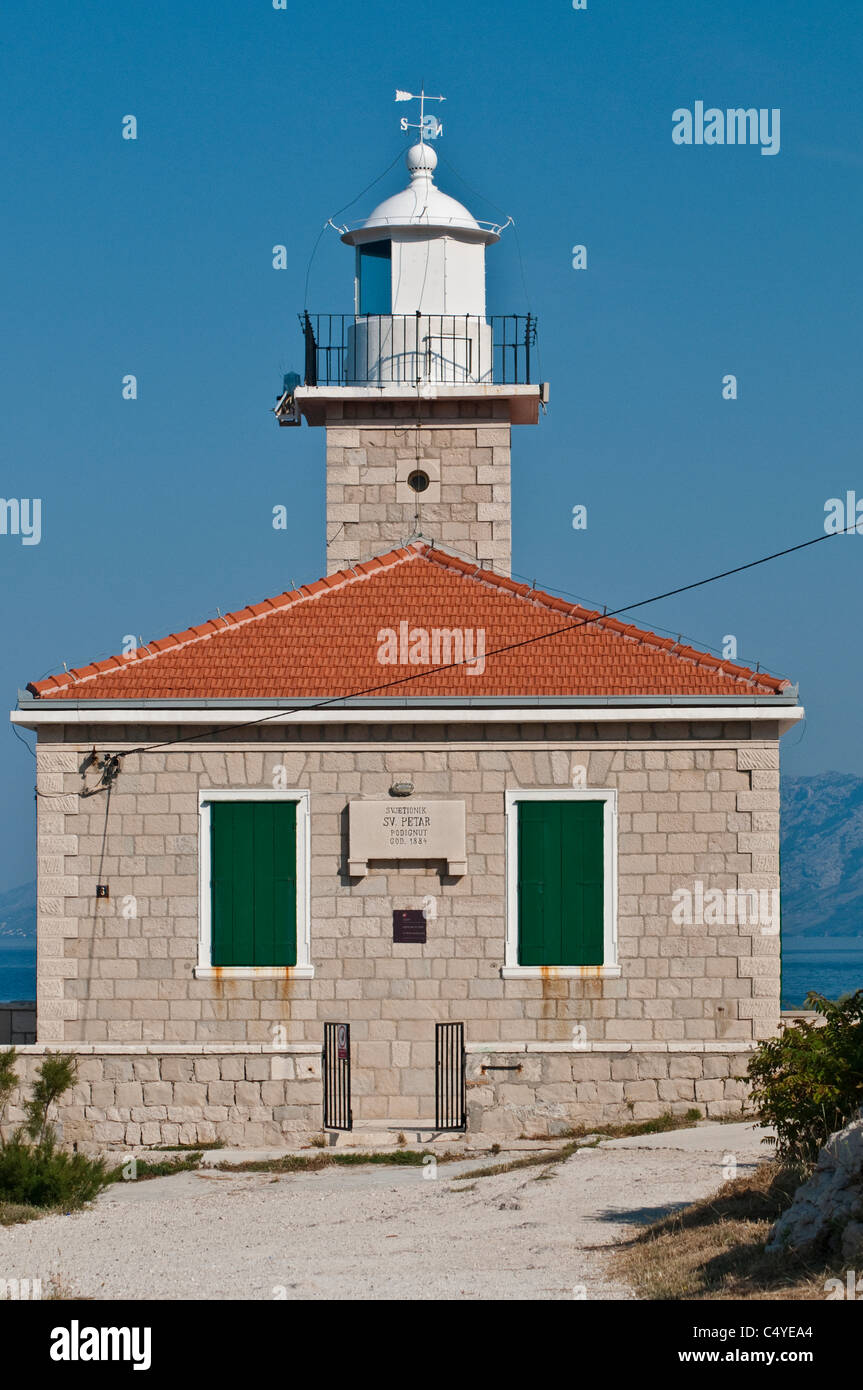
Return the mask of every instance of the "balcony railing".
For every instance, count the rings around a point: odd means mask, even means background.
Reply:
[[[368,315],[314,314],[305,313],[299,316],[305,339],[305,386],[393,385],[398,384],[414,387],[439,384],[531,384],[531,353],[536,343],[537,319],[532,315],[499,315],[487,317],[457,315]]]

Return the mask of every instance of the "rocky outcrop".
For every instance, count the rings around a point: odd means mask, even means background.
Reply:
[[[863,1259],[863,1109],[860,1116],[832,1135],[822,1150],[812,1177],[798,1189],[791,1205],[774,1226],[766,1249],[771,1252],[789,1250],[803,1257],[831,1255],[850,1261]]]

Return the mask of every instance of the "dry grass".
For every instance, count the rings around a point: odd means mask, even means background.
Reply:
[[[682,1114],[678,1114],[667,1111],[652,1119],[608,1124],[580,1125],[569,1129],[564,1137],[572,1139],[594,1138],[607,1139],[634,1137],[650,1134],[671,1132],[694,1127],[703,1118],[701,1110],[697,1108],[691,1108]],[[736,1122],[747,1117],[741,1114],[728,1118],[729,1122]]]
[[[787,1254],[767,1255],[764,1249],[772,1223],[790,1203],[801,1177],[770,1162],[765,1162],[751,1174],[725,1183],[716,1193],[651,1225],[621,1247],[615,1261],[615,1275],[633,1287],[640,1298],[656,1300],[717,1300],[740,1299],[769,1300],[824,1300],[824,1280],[840,1272],[823,1263],[807,1264]]]
[[[300,1172],[314,1172],[334,1166],[348,1167],[373,1165],[394,1166],[424,1166],[426,1160],[432,1158],[439,1164],[460,1161],[465,1155],[451,1151],[435,1153],[429,1150],[410,1150],[400,1149],[367,1152],[357,1151],[319,1152],[313,1155],[288,1154],[281,1157],[237,1162],[221,1161],[212,1165],[213,1169],[229,1173],[267,1173],[280,1174]]]
[[[560,1135],[549,1141],[549,1147],[526,1156],[472,1170],[454,1181],[463,1182],[482,1177],[494,1176],[529,1167],[542,1166],[548,1170],[540,1178],[551,1177],[553,1167],[567,1160],[578,1148],[595,1148],[603,1140],[674,1131],[693,1127],[702,1117],[700,1109],[691,1109],[683,1114],[675,1115],[668,1111],[653,1119],[598,1126],[580,1125],[567,1130],[565,1135]]]
[[[451,1181],[459,1183],[473,1183],[474,1179],[496,1176],[514,1171],[537,1166],[541,1166],[549,1169],[569,1158],[579,1148],[584,1147],[588,1148],[595,1147],[598,1140],[594,1139],[592,1143],[583,1144],[573,1141],[553,1150],[546,1149],[523,1157],[473,1169]],[[454,1190],[463,1191],[473,1189],[460,1187]]]
[[[0,1201],[0,1227],[18,1224],[38,1219],[45,1215],[50,1214],[48,1209],[4,1201]]]

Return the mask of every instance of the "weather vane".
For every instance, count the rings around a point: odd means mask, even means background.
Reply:
[[[441,95],[433,96],[426,94],[423,89],[418,95],[397,89],[395,96],[397,102],[420,100],[420,119],[418,123],[410,122],[407,117],[402,117],[400,123],[401,130],[405,132],[412,128],[417,128],[420,132],[420,138],[421,142],[427,139],[436,140],[443,132],[443,124],[435,115],[426,115],[424,111],[424,104],[426,100],[433,101],[445,101],[445,97]]]

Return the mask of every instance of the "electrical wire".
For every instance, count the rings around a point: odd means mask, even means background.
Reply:
[[[574,623],[510,643],[486,653],[486,659],[531,645],[592,624],[600,625],[609,619],[659,601],[688,592],[803,550],[856,529],[853,525],[842,530],[826,533],[723,571],[601,614],[595,613]],[[310,705],[284,705],[270,714],[254,719],[205,729],[201,732],[119,752],[114,756],[121,758],[159,750],[180,743],[186,743],[259,726],[301,709],[306,713],[350,700],[370,696],[405,683],[418,681],[427,676],[466,665],[470,659],[433,667],[343,695],[327,697]],[[477,564],[477,573],[482,573],[482,567]]]
[[[34,749],[26,740],[18,729],[14,724],[10,726],[14,734],[32,756],[36,759],[36,754]]]
[[[468,193],[508,219],[512,226],[515,238],[517,255],[519,263],[520,273],[525,299],[525,304],[528,314],[532,315],[531,298],[528,288],[524,261],[517,222],[510,214],[505,213],[504,209],[497,205],[485,195],[474,189],[467,181],[461,173],[444,155],[440,155],[441,162],[445,164],[460,181]],[[542,372],[541,349],[538,341],[535,345],[540,378],[542,380]]]
[[[668,636],[675,636],[679,643],[683,640],[705,652],[727,661],[733,659],[724,655],[721,649],[713,646],[706,640],[683,633],[678,629],[670,629],[651,620],[651,631]],[[602,610],[602,616],[608,616],[606,608],[601,601],[555,586],[543,584],[541,590],[553,596],[571,599],[581,606],[589,609]],[[468,561],[475,561],[476,557],[447,542],[446,549],[450,553]],[[531,588],[537,588],[535,579],[511,569],[508,577],[530,584]],[[781,675],[772,664],[760,661],[754,662],[754,669],[758,670],[762,666],[776,675]],[[732,660],[737,664],[746,664],[753,668],[753,661],[740,654]],[[615,610],[619,614],[625,610]]]
[[[333,219],[339,216],[367,193],[391,170],[402,156],[401,149],[388,166],[370,183],[346,204],[331,214],[331,216],[323,225],[314,244],[309,260],[305,279],[304,296],[304,304],[308,307],[308,294],[310,275],[314,258],[323,235]]]

